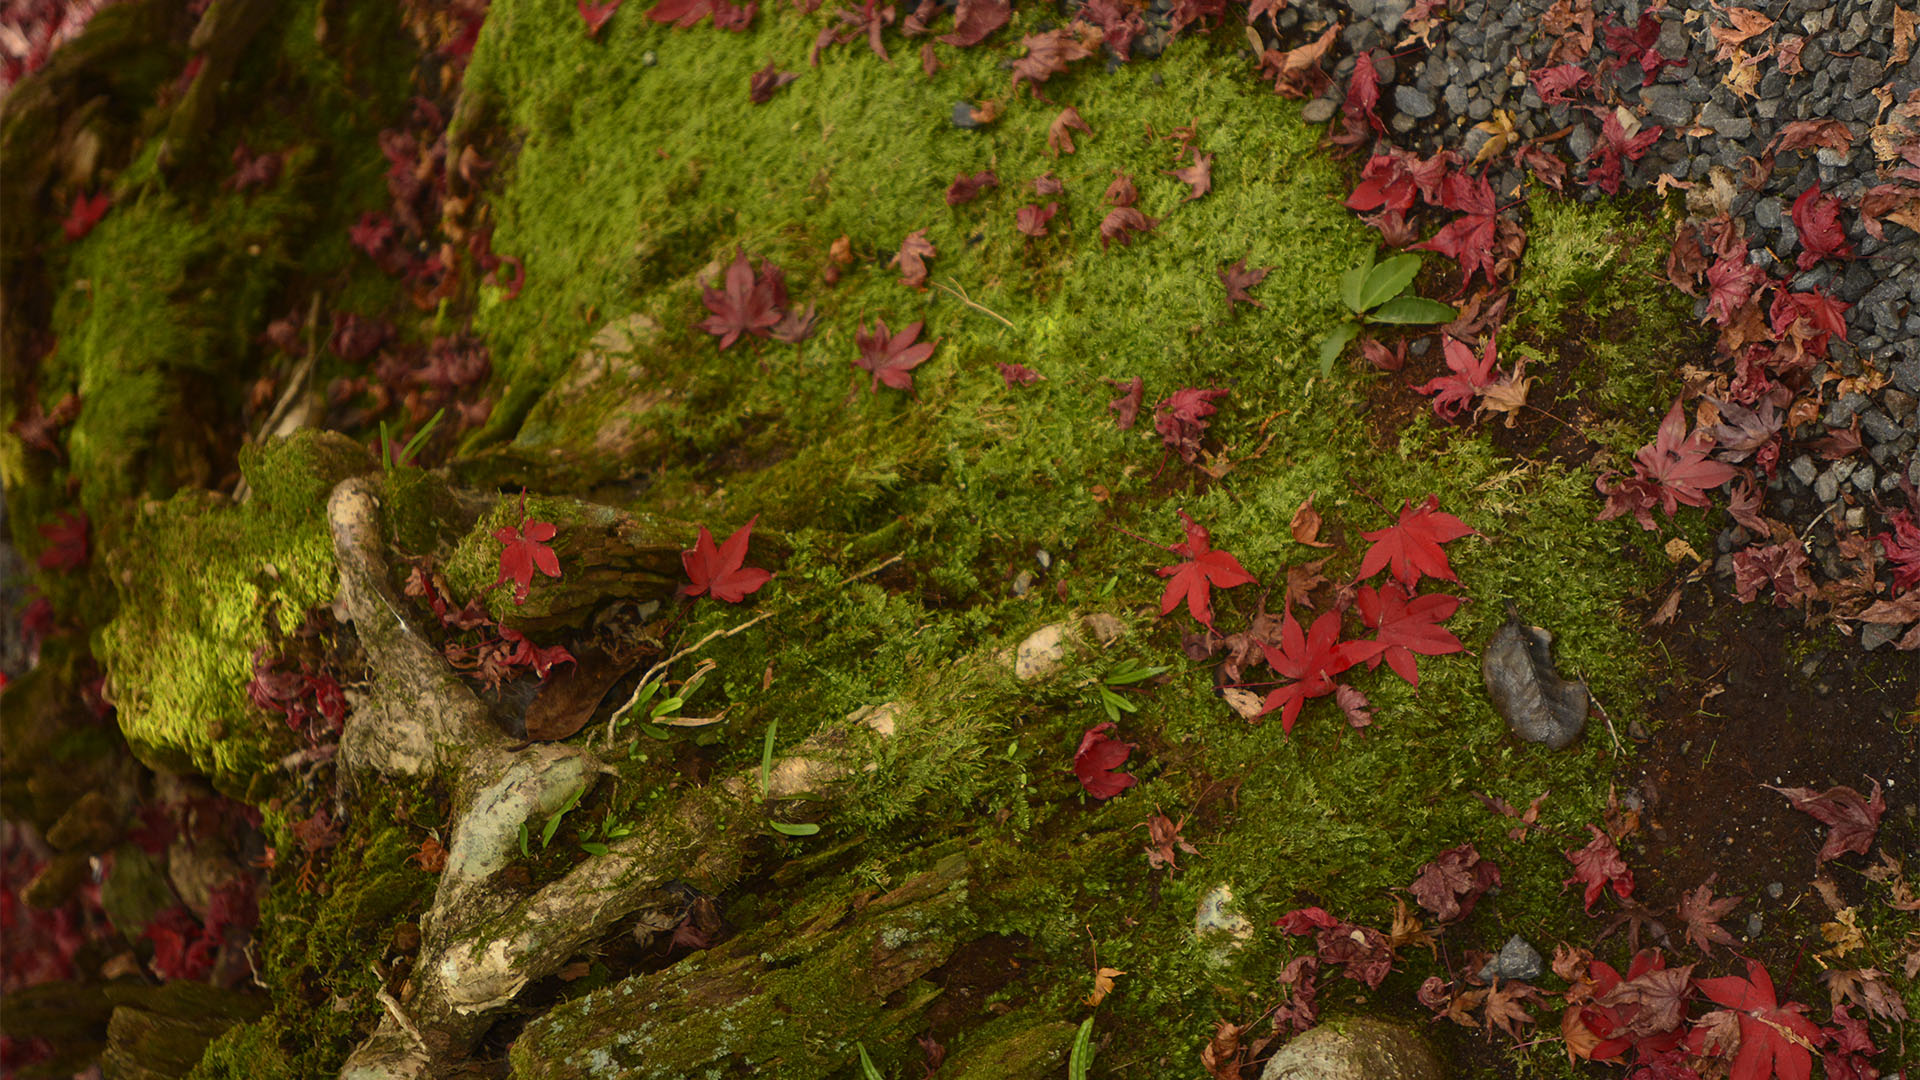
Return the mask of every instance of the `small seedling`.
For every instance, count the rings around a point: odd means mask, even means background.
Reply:
[[[1457,317],[1457,311],[1449,305],[1409,294],[1421,264],[1420,256],[1412,253],[1401,254],[1376,265],[1371,249],[1362,264],[1342,273],[1339,286],[1339,297],[1351,314],[1320,341],[1321,377],[1330,376],[1336,359],[1364,326],[1372,324],[1415,325],[1448,323]]]
[[[543,850],[548,847],[564,816],[576,806],[587,791],[589,784],[584,781],[547,820],[541,834],[540,845]],[[526,846],[523,833],[523,851]]]
[[[1068,1063],[1068,1072],[1069,1080],[1085,1080],[1093,1060],[1094,1053],[1091,1041],[1091,1033],[1095,1017],[1089,1016],[1081,1025],[1073,1042]]]
[[[379,427],[380,455],[384,469],[390,473],[395,466],[411,464],[415,456],[432,433],[444,414],[444,408],[435,412],[428,420],[395,455],[387,432],[386,424],[383,420]]]
[[[761,800],[763,801],[769,796],[773,752],[777,730],[777,720],[770,722],[764,739],[760,774]],[[806,823],[794,824],[775,821],[766,823],[775,831],[788,836],[808,836],[817,834],[820,830],[818,824]]]
[[[1141,682],[1159,675],[1168,670],[1164,667],[1149,667],[1137,660],[1128,659],[1123,661],[1112,669],[1097,686],[1099,701],[1110,719],[1117,723],[1121,720],[1121,714],[1136,712],[1139,708],[1138,702],[1127,696],[1116,692],[1112,687],[1125,686]]]

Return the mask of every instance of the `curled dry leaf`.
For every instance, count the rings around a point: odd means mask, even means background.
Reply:
[[[1313,495],[1309,495],[1299,506],[1292,517],[1289,527],[1291,536],[1295,541],[1311,547],[1324,548],[1333,547],[1331,543],[1318,540],[1319,531],[1322,525],[1322,518],[1313,505]]]

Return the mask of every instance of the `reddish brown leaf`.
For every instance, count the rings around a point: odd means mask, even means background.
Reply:
[[[1737,945],[1735,938],[1718,924],[1740,903],[1742,896],[1714,899],[1711,888],[1714,879],[1711,875],[1708,880],[1684,895],[1675,911],[1686,924],[1686,938],[1707,955],[1712,956],[1712,944],[1716,943],[1732,947]]]
[[[1201,450],[1201,441],[1210,423],[1208,418],[1217,411],[1213,402],[1230,394],[1226,388],[1203,389],[1188,387],[1157,403],[1155,409],[1155,429],[1161,435],[1165,446],[1190,464],[1197,463]]]
[[[1123,743],[1106,734],[1117,726],[1111,722],[1103,722],[1086,730],[1075,754],[1073,766],[1076,777],[1088,793],[1097,799],[1109,799],[1137,783],[1137,777],[1118,771],[1137,744]]]
[[[955,29],[937,39],[941,43],[957,47],[970,47],[978,44],[1009,21],[1011,10],[1008,0],[959,0],[955,13]]]
[[[1069,106],[1061,110],[1049,125],[1047,139],[1048,150],[1055,156],[1062,154],[1075,154],[1077,150],[1071,132],[1076,130],[1088,135],[1093,133],[1075,107]],[[1054,192],[1038,191],[1038,180],[1035,188],[1040,195]]]
[[[1470,915],[1479,897],[1500,883],[1501,873],[1497,865],[1482,858],[1470,842],[1440,852],[1434,860],[1423,866],[1409,890],[1420,904],[1441,922],[1452,922]]]
[[[1190,186],[1190,192],[1183,201],[1192,201],[1201,197],[1209,192],[1211,187],[1211,169],[1212,155],[1193,150],[1193,164],[1181,169],[1163,171],[1165,175],[1170,175]]]
[[[1793,201],[1791,214],[1802,249],[1796,258],[1796,264],[1800,270],[1805,271],[1827,257],[1846,259],[1854,257],[1854,252],[1839,221],[1839,200],[1821,193],[1818,181]]]
[[[1263,281],[1271,271],[1271,267],[1248,268],[1244,257],[1216,272],[1226,292],[1230,313],[1235,302],[1243,302],[1259,308],[1264,308],[1263,304],[1251,297],[1247,290]]]
[[[1209,595],[1212,587],[1229,588],[1256,582],[1232,554],[1211,549],[1208,530],[1194,522],[1184,511],[1180,511],[1186,534],[1184,541],[1171,547],[1174,552],[1185,557],[1188,561],[1158,569],[1158,574],[1169,579],[1163,592],[1161,616],[1169,614],[1184,600],[1191,615],[1201,624],[1211,629],[1214,622]]]
[[[871,373],[870,394],[882,383],[892,388],[910,392],[913,388],[912,369],[925,362],[934,352],[937,342],[915,343],[924,325],[923,321],[916,321],[896,333],[890,331],[884,321],[876,317],[873,331],[869,332],[862,322],[854,338],[861,355],[851,363],[856,367]]]
[[[937,249],[927,237],[925,228],[911,233],[904,239],[898,252],[890,262],[900,267],[902,284],[912,288],[924,289],[928,276],[925,260],[937,256]]]
[[[1116,426],[1120,431],[1129,430],[1135,423],[1142,404],[1144,384],[1142,376],[1135,376],[1124,385],[1121,395],[1109,402],[1108,409],[1116,414]],[[1117,389],[1121,389],[1121,385],[1115,384],[1110,380],[1104,380]]]
[[[1313,498],[1311,495],[1298,506],[1289,524],[1289,533],[1295,541],[1312,547],[1326,548],[1334,545],[1317,539],[1322,523],[1321,516],[1313,506]]]
[[[777,90],[799,78],[796,73],[777,71],[774,63],[770,60],[766,67],[755,72],[750,76],[749,87],[749,96],[751,103],[758,105],[768,103]]]
[[[1024,235],[1035,238],[1046,237],[1049,233],[1049,224],[1059,211],[1059,203],[1050,201],[1045,206],[1031,205],[1023,207],[1016,212],[1016,228]]]
[[[1762,785],[1789,798],[1794,809],[1807,813],[1828,826],[1830,830],[1816,861],[1821,863],[1850,852],[1865,854],[1871,845],[1880,819],[1886,808],[1880,787],[1876,780],[1869,798],[1847,786],[1835,786],[1819,794],[1808,788],[1786,788]]]
[[[1587,825],[1593,838],[1585,848],[1566,852],[1566,857],[1575,867],[1575,875],[1562,883],[1585,885],[1584,906],[1588,913],[1606,888],[1611,886],[1616,896],[1624,901],[1632,895],[1634,885],[1632,873],[1625,864],[1612,838],[1593,825]]]
[[[963,174],[958,175],[946,190],[945,197],[948,206],[957,206],[973,201],[981,191],[999,186],[998,178],[990,169],[970,175]]]

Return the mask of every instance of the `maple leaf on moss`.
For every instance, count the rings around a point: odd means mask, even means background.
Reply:
[[[597,39],[601,31],[624,0],[612,0],[599,4],[588,4],[586,0],[576,0],[577,12],[586,26],[589,37]]]
[[[63,223],[63,233],[67,242],[75,242],[85,237],[106,214],[111,205],[111,194],[106,191],[101,191],[90,197],[76,192],[71,209]]]
[[[1616,483],[1611,469],[1596,481],[1597,489],[1609,499],[1597,520],[1608,520],[1631,510],[1644,530],[1655,529],[1650,510],[1658,504],[1669,517],[1675,513],[1680,504],[1703,507],[1707,505],[1706,492],[1740,475],[1740,469],[1708,458],[1714,446],[1712,437],[1699,429],[1688,435],[1686,415],[1677,398],[1659,427],[1655,440],[1635,453],[1635,477]]]
[[[997,176],[990,168],[971,175],[959,174],[946,190],[945,199],[948,206],[958,206],[972,201],[977,198],[981,191],[1000,186]]]
[[[1333,694],[1337,688],[1331,678],[1370,656],[1376,647],[1372,642],[1339,642],[1341,622],[1338,612],[1328,611],[1318,617],[1305,633],[1288,609],[1283,620],[1281,644],[1278,649],[1262,641],[1260,646],[1269,666],[1277,673],[1293,681],[1270,692],[1263,705],[1263,713],[1281,709],[1283,732],[1289,734],[1306,700]]]
[[[1484,176],[1471,180],[1458,174],[1450,174],[1442,189],[1443,205],[1463,215],[1446,225],[1430,240],[1414,245],[1412,249],[1433,251],[1455,259],[1463,271],[1462,288],[1470,283],[1475,273],[1481,273],[1490,284],[1494,278],[1494,258],[1496,254],[1497,205],[1491,185]]]
[[[909,287],[923,290],[929,274],[924,261],[936,257],[938,253],[934,244],[927,238],[925,228],[911,232],[903,241],[900,248],[890,263],[899,266],[901,274],[901,283]]]
[[[707,593],[724,602],[738,604],[765,585],[773,576],[768,570],[744,566],[752,529],[757,520],[757,515],[716,547],[712,533],[704,525],[700,527],[694,548],[682,552],[682,561],[689,578],[689,584],[681,587],[677,595],[689,598]]]
[[[1218,271],[1217,275],[1226,291],[1230,313],[1236,301],[1264,309],[1264,305],[1260,301],[1253,299],[1247,290],[1261,283],[1271,271],[1271,267],[1248,268],[1244,256],[1233,264]]]
[[[1075,107],[1070,106],[1061,110],[1049,125],[1046,141],[1051,155],[1073,154],[1078,151],[1072,137],[1072,131],[1076,130],[1088,135],[1094,134]]]
[[[1186,387],[1155,405],[1155,429],[1161,436],[1165,445],[1190,465],[1199,459],[1202,439],[1210,423],[1208,418],[1218,410],[1213,402],[1230,394],[1228,389]]]
[[[1209,532],[1181,510],[1187,539],[1170,547],[1173,552],[1186,557],[1187,561],[1171,566],[1159,568],[1156,573],[1169,579],[1163,594],[1161,616],[1169,615],[1184,599],[1190,613],[1197,621],[1211,629],[1213,625],[1213,615],[1210,604],[1210,592],[1213,587],[1229,588],[1257,582],[1231,553],[1211,549]]]
[[[68,573],[85,565],[89,557],[89,518],[85,512],[62,511],[57,522],[38,526],[38,531],[49,544],[37,557],[36,564],[40,569]]]
[[[1137,783],[1137,777],[1117,771],[1137,744],[1123,743],[1107,734],[1117,726],[1110,721],[1098,724],[1085,731],[1074,758],[1074,774],[1088,794],[1102,800],[1111,798]]]
[[[1464,647],[1457,637],[1439,624],[1452,616],[1462,601],[1459,597],[1441,594],[1413,596],[1395,582],[1388,582],[1379,591],[1364,585],[1357,590],[1355,604],[1365,625],[1376,630],[1375,642],[1381,650],[1366,661],[1371,670],[1384,660],[1393,671],[1412,686],[1420,685],[1415,655],[1442,655],[1464,651]]]
[[[1165,175],[1173,176],[1181,182],[1189,185],[1190,191],[1183,201],[1193,201],[1207,194],[1211,188],[1211,167],[1213,158],[1213,154],[1202,154],[1197,148],[1193,153],[1193,164],[1181,169],[1164,171]]]
[[[938,342],[914,343],[924,325],[923,321],[916,321],[896,333],[891,332],[883,320],[876,317],[874,330],[869,332],[863,322],[857,330],[854,340],[862,355],[851,363],[871,374],[870,393],[883,383],[893,388],[910,392],[914,389],[911,370],[930,358]]]
[[[499,559],[499,572],[494,587],[511,580],[515,585],[514,602],[522,605],[527,598],[535,570],[556,579],[563,575],[557,556],[547,544],[558,533],[553,523],[526,519],[522,505],[523,520],[517,528],[501,527],[494,532],[495,537],[503,546]]]
[[[1584,906],[1588,913],[1607,887],[1611,886],[1616,896],[1623,900],[1631,896],[1634,888],[1632,872],[1625,864],[1612,838],[1596,826],[1588,824],[1592,839],[1586,847],[1564,853],[1575,868],[1574,876],[1564,881],[1563,885],[1579,883],[1585,885]]]
[[[729,348],[744,332],[766,338],[782,316],[775,303],[773,287],[766,274],[755,275],[742,248],[737,248],[737,257],[725,272],[724,289],[707,288],[703,290],[703,302],[713,314],[700,325],[711,334],[720,337],[718,348]]]
[[[1422,575],[1452,581],[1458,580],[1441,545],[1474,533],[1460,519],[1438,510],[1438,495],[1431,494],[1417,510],[1409,501],[1404,501],[1396,523],[1388,528],[1362,533],[1363,538],[1373,542],[1363,559],[1357,578],[1364,581],[1384,568],[1391,567],[1392,575],[1410,592]]]
[[[1023,207],[1016,212],[1016,226],[1019,232],[1029,237],[1040,238],[1048,235],[1048,225],[1059,209],[1058,202],[1048,202],[1044,207],[1039,205],[1030,205]]]

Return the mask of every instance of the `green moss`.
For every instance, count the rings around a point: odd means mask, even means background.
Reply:
[[[94,650],[107,667],[121,729],[137,755],[159,767],[200,772],[229,795],[241,796],[277,775],[270,763],[293,746],[283,723],[248,703],[245,687],[253,676],[253,651],[298,627],[310,608],[330,604],[337,584],[326,507],[327,494],[336,481],[372,466],[364,451],[338,435],[303,432],[271,447],[242,453],[242,466],[255,494],[246,504],[231,506],[207,493],[183,493],[165,503],[149,503],[128,531],[129,541],[113,553],[110,568],[121,588],[120,611],[96,636]]]

